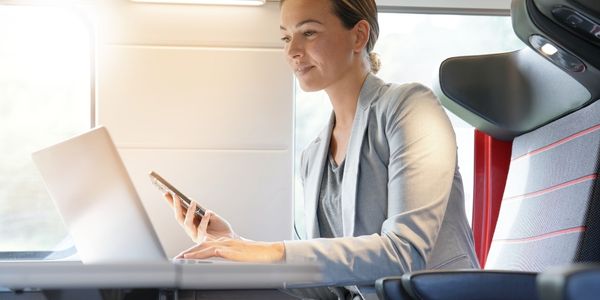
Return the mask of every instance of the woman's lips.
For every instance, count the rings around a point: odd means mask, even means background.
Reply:
[[[295,69],[295,73],[300,76],[305,74],[307,73],[315,67],[313,66],[300,66]]]

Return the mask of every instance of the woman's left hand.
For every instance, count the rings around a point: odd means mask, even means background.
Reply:
[[[285,257],[285,250],[283,242],[258,242],[246,240],[223,238],[202,242],[197,245],[186,250],[179,254],[176,258],[193,259],[203,259],[215,257],[223,258],[228,260],[246,262],[269,262],[267,263],[283,262]]]

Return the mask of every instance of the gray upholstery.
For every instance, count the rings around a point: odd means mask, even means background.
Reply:
[[[492,244],[485,269],[497,269],[542,271],[551,266],[583,261],[600,261],[600,231],[598,227],[599,210],[600,136],[600,101],[596,101],[592,105],[536,130],[518,137],[513,142],[513,153],[502,204]]]
[[[516,139],[514,143],[511,156],[513,159],[524,155],[529,152],[539,149],[556,141],[559,141],[579,132],[584,128],[590,128],[598,124],[598,116],[600,116],[600,107],[596,101],[594,104],[587,108],[579,111],[575,114],[553,122],[549,124],[543,129],[532,132],[527,134],[527,139]]]
[[[434,87],[443,105],[455,114],[479,130],[499,139],[508,140],[544,125],[588,103],[591,95],[585,87],[570,76],[529,48],[525,48],[518,51],[497,54],[455,57],[447,59],[440,65],[438,85]]]

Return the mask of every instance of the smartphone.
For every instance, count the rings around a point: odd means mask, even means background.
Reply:
[[[168,182],[154,171],[149,173],[152,183],[156,186],[163,192],[177,195],[182,201],[182,206],[187,210],[190,205],[192,200],[186,196],[174,187]],[[196,210],[195,214],[200,217],[203,217],[205,214],[205,209],[196,203]]]

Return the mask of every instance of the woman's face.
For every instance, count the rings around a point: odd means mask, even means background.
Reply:
[[[353,39],[352,30],[346,29],[339,18],[332,11],[330,0],[285,0],[281,8],[281,24],[280,28],[282,39],[285,43],[285,52],[287,61],[298,79],[301,87],[305,91],[314,91],[321,90],[333,85],[345,76],[349,74],[357,55],[353,50]]]

